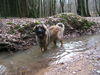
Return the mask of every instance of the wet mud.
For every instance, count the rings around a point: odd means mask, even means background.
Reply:
[[[63,47],[60,47],[60,43],[58,42],[56,47],[53,47],[53,44],[51,44],[46,52],[42,53],[39,47],[38,46],[34,46],[28,50],[24,51],[19,51],[15,53],[11,54],[7,53],[9,52],[4,52],[0,53],[0,75],[67,75],[65,74],[72,75],[99,75],[100,73],[100,34],[98,34],[96,35],[84,36],[73,38],[66,39],[65,38]]]

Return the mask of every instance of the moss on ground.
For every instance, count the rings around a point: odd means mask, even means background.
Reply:
[[[33,30],[32,30],[34,26],[43,23],[41,22],[45,23],[47,25],[54,25],[58,23],[59,22],[66,24],[65,25],[65,31],[68,32],[72,32],[74,30],[75,31],[76,30],[80,32],[80,31],[84,31],[83,32],[90,28],[90,27],[96,23],[88,21],[82,17],[78,15],[76,15],[72,13],[61,13],[63,14],[58,14],[47,18],[43,18],[43,20],[37,19],[33,22],[28,24],[18,25],[15,26],[14,29],[20,32],[24,33],[28,32],[28,34],[33,32]],[[6,23],[9,24],[13,24],[10,22]],[[11,33],[13,33],[12,31]],[[43,21],[44,19],[44,22]]]
[[[33,29],[35,25],[41,24],[43,23],[47,25],[54,25],[60,22],[64,24],[65,26],[65,30],[64,34],[66,35],[70,35],[74,33],[78,33],[80,35],[86,33],[90,30],[90,31],[93,30],[93,24],[95,27],[95,23],[93,22],[88,21],[82,17],[71,13],[61,13],[63,14],[59,14],[49,17],[45,18],[33,19],[28,18],[26,19],[10,19],[10,20],[8,19],[6,23],[7,24],[5,28],[1,31],[1,34],[4,32],[8,35],[6,36],[4,38],[2,34],[1,36],[1,42],[5,42],[3,43],[7,42],[11,44],[9,50],[11,49],[22,50],[28,49],[29,47],[35,45],[36,43],[35,35],[34,34]],[[4,45],[4,48],[8,49],[8,46],[5,47]]]
[[[59,14],[54,17],[57,17],[65,19],[62,21],[64,22],[65,21],[69,22],[67,23],[69,24],[75,29],[80,30],[84,30],[85,28],[85,30],[89,28],[96,23],[88,21],[82,17],[78,15],[76,15],[72,13],[61,13],[63,14]]]

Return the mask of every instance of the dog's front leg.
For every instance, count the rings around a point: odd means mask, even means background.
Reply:
[[[41,47],[41,52],[43,52],[47,50],[47,47],[43,47],[42,49]]]
[[[41,47],[41,52],[44,52],[44,48]]]
[[[43,52],[47,50],[47,46],[45,44],[42,51],[43,51]]]
[[[48,50],[47,49],[47,47],[44,47],[44,51]]]

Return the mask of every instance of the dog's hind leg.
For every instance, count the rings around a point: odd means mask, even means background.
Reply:
[[[63,37],[59,38],[60,44],[61,42],[61,47],[63,47],[63,38],[61,38]]]
[[[63,46],[63,40],[60,40],[61,46],[62,48]]]
[[[55,47],[56,45],[57,40],[55,40],[53,41],[54,45]]]

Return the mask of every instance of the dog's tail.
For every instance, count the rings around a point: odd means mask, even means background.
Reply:
[[[65,29],[65,25],[62,23],[57,23],[56,25],[60,27],[64,30]]]

